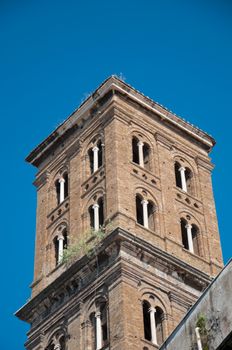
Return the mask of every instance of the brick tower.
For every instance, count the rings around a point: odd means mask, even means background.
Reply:
[[[107,79],[81,106],[27,157],[27,161],[39,169],[34,184],[37,188],[37,217],[34,277],[31,300],[16,313],[19,318],[31,324],[26,345],[27,350],[98,350],[102,349],[123,350],[153,350],[159,347],[222,267],[221,249],[211,181],[212,164],[208,155],[215,142],[210,136],[143,95],[121,80],[113,76]]]

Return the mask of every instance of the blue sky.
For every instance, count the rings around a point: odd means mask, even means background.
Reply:
[[[217,140],[217,144],[212,154],[213,161],[216,165],[213,176],[216,203],[225,263],[232,254],[231,245],[230,213],[231,185],[231,123],[232,41],[232,4],[230,0],[149,0],[88,1],[0,0],[0,66],[1,164],[2,168],[1,185],[1,240],[3,247],[1,254],[2,259],[0,298],[1,350],[21,350],[26,339],[27,326],[13,316],[13,312],[26,302],[30,295],[29,285],[33,278],[36,194],[32,183],[36,169],[24,162],[25,156],[79,105],[88,93],[92,92],[106,77],[112,74],[122,74],[128,83],[214,136]]]

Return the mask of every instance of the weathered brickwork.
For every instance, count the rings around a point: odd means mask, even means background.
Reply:
[[[26,160],[39,168],[35,183],[37,190],[37,217],[34,280],[32,284],[32,300],[18,312],[17,316],[32,324],[26,347],[33,350],[44,349],[48,350],[141,349],[156,349],[180,321],[188,309],[197,299],[213,277],[219,272],[222,266],[222,256],[211,179],[212,166],[208,154],[214,144],[214,140],[203,132],[180,119],[115,77],[111,77],[64,123],[30,154]],[[104,237],[93,256],[83,254],[72,264],[61,263],[56,249],[61,232],[65,231],[67,236],[62,237],[63,247],[70,246],[82,240],[84,235],[96,221],[94,205],[98,207],[99,222],[106,227]],[[163,314],[157,329],[157,342],[144,335],[145,320],[144,306],[146,302]],[[179,187],[175,169],[176,163],[192,176],[186,176],[187,191]],[[193,250],[189,241],[186,245],[180,220],[192,229]],[[98,345],[97,326],[97,312],[101,315],[102,343]],[[63,198],[60,178],[67,176],[68,189],[64,189]],[[144,163],[140,163],[141,157],[136,148],[142,142]],[[94,170],[94,151],[96,147],[98,154],[98,168]],[[145,205],[148,211],[148,222],[146,226]],[[143,204],[143,218],[139,211]]]

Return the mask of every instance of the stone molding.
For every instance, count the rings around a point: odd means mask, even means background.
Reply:
[[[91,284],[96,278],[96,272],[94,268],[95,259],[89,260],[88,256],[84,256],[75,262],[69,267],[53,282],[18,311],[16,315],[21,319],[32,324],[32,329],[40,324],[46,318],[58,310],[65,304],[73,299],[72,296],[79,296],[87,288],[89,294],[91,291]],[[150,263],[161,269],[162,265],[166,271],[178,270],[182,275],[191,276],[192,280],[197,284],[208,285],[210,281],[209,277],[205,274],[180,260],[157,248],[152,246],[148,243],[128,232],[118,228],[105,237],[98,250],[98,256],[104,252],[108,257],[106,263],[98,272],[98,278],[104,278],[100,276],[108,275],[112,280],[121,274],[121,267],[117,263],[117,259],[123,250],[129,251],[131,255],[140,256],[143,251],[143,257],[149,258]]]

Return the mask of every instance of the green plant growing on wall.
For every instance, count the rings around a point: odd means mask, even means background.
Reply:
[[[66,248],[63,253],[63,257],[62,262],[67,265],[71,264],[72,263],[81,256],[86,254],[89,258],[95,254],[96,254],[96,247],[99,247],[99,245],[103,238],[105,237],[106,233],[106,227],[99,227],[101,228],[97,231],[96,231],[92,229],[91,230],[84,233],[83,233],[82,237],[77,241],[79,242],[75,242]],[[107,234],[109,230],[108,223],[107,228]]]
[[[196,327],[198,327],[201,338],[203,350],[209,350],[208,339],[208,332],[206,328],[206,318],[204,314],[202,313],[201,312],[198,316],[196,324]]]

